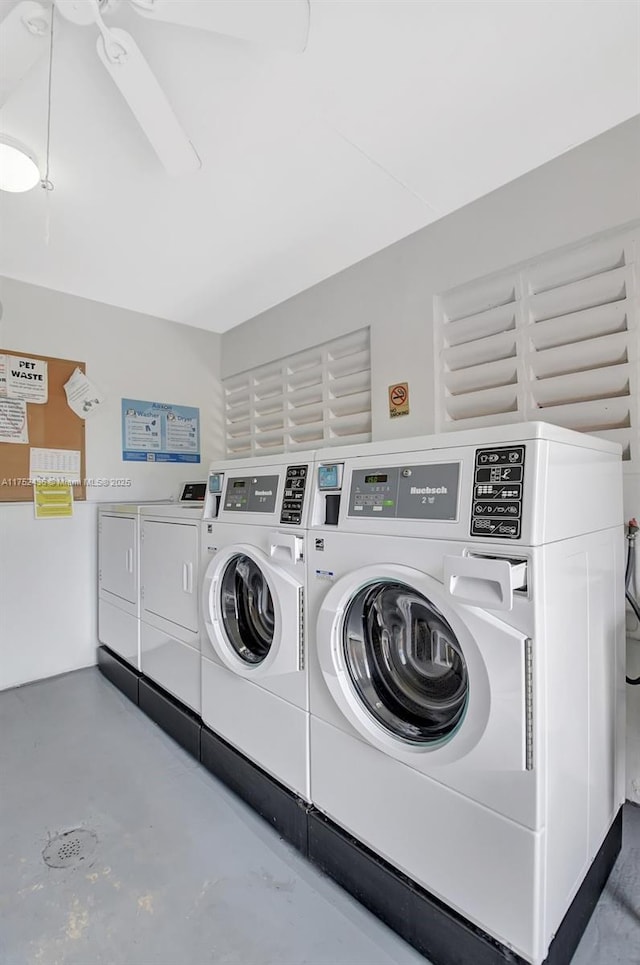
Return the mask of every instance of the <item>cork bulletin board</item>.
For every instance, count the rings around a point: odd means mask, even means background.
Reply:
[[[83,483],[86,477],[85,454],[85,422],[73,412],[68,405],[64,385],[78,367],[84,374],[87,366],[83,362],[38,355],[0,348],[0,356],[5,355],[9,364],[14,357],[46,362],[48,375],[48,399],[46,403],[27,403],[27,421],[28,443],[0,442],[0,502],[33,501],[33,486],[30,480],[30,448],[62,449],[79,451],[81,455],[80,474],[82,485],[73,485],[74,500],[86,500],[86,489]]]

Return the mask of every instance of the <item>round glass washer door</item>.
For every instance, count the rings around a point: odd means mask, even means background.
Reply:
[[[231,557],[224,570],[220,585],[220,608],[222,621],[227,638],[237,655],[246,663],[254,666],[262,663],[269,654],[274,641],[275,621],[274,603],[266,577],[256,562],[247,555],[239,553]]]
[[[345,611],[342,638],[343,655],[350,680],[361,703],[371,716],[392,736],[415,745],[435,745],[443,743],[452,737],[463,720],[469,699],[469,676],[463,651],[454,631],[437,607],[422,594],[403,582],[379,581],[365,586],[356,593]]]

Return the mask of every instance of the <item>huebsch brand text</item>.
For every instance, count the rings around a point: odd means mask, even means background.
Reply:
[[[412,486],[409,491],[413,495],[434,495],[447,494],[449,489],[445,486],[435,487],[420,487]]]

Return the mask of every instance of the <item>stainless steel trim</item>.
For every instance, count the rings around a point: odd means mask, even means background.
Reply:
[[[304,670],[305,666],[305,624],[304,601],[304,591],[302,587],[298,587],[298,616],[299,638],[298,670]]]
[[[525,670],[525,762],[526,770],[533,770],[534,764],[534,738],[533,733],[534,729],[533,712],[533,659],[532,642],[531,638],[526,638],[524,642]]]

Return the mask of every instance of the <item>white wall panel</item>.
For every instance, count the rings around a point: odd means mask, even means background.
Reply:
[[[8,279],[0,279],[0,348],[81,360],[87,362],[87,374],[105,394],[105,402],[86,424],[86,475],[90,478],[132,478],[131,488],[87,487],[87,503],[76,503],[72,519],[35,521],[32,504],[0,504],[0,689],[95,663],[97,595],[96,571],[97,545],[95,502],[156,499],[173,496],[181,481],[206,475],[209,460],[223,451],[221,393],[219,380],[220,336]],[[202,460],[201,465],[128,463],[122,461],[121,430],[121,397],[138,398],[200,407]]]

